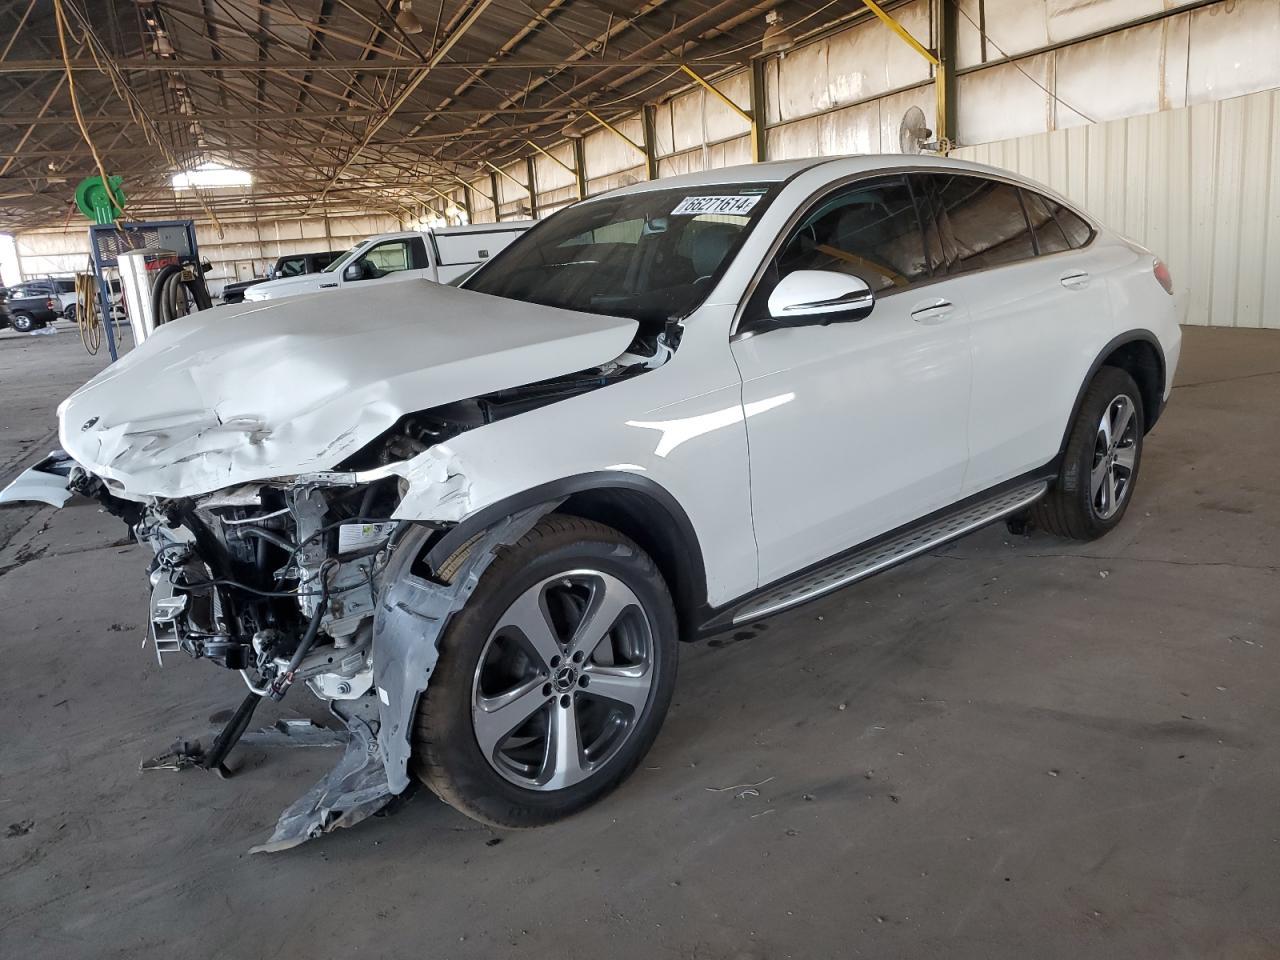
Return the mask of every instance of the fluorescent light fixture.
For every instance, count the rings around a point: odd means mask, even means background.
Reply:
[[[174,174],[171,183],[175,190],[199,188],[246,186],[253,184],[253,176],[246,170],[224,167],[214,164],[203,164],[195,169]]]

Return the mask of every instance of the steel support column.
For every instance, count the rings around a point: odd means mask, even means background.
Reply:
[[[762,162],[768,159],[766,123],[767,119],[765,71],[765,59],[760,56],[751,60],[750,95],[750,110],[753,120],[751,133],[752,141],[752,162]]]
[[[957,142],[958,134],[956,107],[956,42],[958,26],[958,0],[936,0],[933,11],[936,19],[935,30],[939,62],[936,68],[937,100],[937,127],[936,137],[944,146],[944,152]]]
[[[656,144],[656,107],[652,105],[644,105],[642,109],[642,120],[647,179],[653,180],[658,178],[658,162]]]
[[[947,70],[938,56],[919,42],[900,22],[887,12],[874,0],[863,0],[864,5],[879,19],[935,68],[936,124],[935,138],[940,139],[948,135],[943,131],[952,114],[947,105],[948,91],[955,85],[948,83]],[[950,14],[952,25],[951,35],[952,47],[954,51],[955,19],[954,4],[947,3],[943,5],[950,8]],[[954,56],[952,59],[950,70],[954,77]]]
[[[587,198],[587,181],[583,137],[578,136],[571,139],[572,144],[578,200],[583,200]]]
[[[537,194],[537,184],[534,158],[531,154],[526,157],[526,172],[529,196],[530,208],[530,216],[535,219],[538,219],[539,212]]]

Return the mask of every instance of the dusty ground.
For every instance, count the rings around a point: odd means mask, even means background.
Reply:
[[[1121,530],[1084,547],[1040,535],[1011,539],[1000,526],[755,629],[685,649],[676,704],[646,765],[611,799],[567,823],[535,832],[494,834],[423,794],[400,812],[277,856],[251,857],[244,852],[335,758],[325,750],[246,751],[249,770],[227,782],[199,772],[139,774],[138,762],[181,736],[208,736],[209,716],[242,696],[238,677],[197,662],[158,667],[140,644],[145,606],[142,551],[123,544],[123,527],[87,504],[55,511],[0,510],[0,533],[20,527],[0,553],[0,699],[7,715],[0,741],[0,956],[30,958],[484,957],[701,958],[783,957],[1260,958],[1280,954],[1280,593],[1276,579],[1280,538],[1280,333],[1189,329],[1174,404],[1148,443],[1138,495]],[[87,360],[69,331],[46,339],[0,334],[0,462],[7,465],[47,443],[55,401],[103,361]],[[756,795],[722,787],[759,782]]]

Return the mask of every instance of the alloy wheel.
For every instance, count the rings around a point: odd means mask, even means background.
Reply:
[[[497,621],[479,658],[472,687],[472,717],[475,739],[486,759],[501,776],[520,787],[540,791],[560,790],[583,781],[608,764],[632,735],[648,707],[656,669],[652,622],[632,589],[619,578],[595,569],[574,569],[540,581],[520,594]]]
[[[1129,493],[1136,464],[1137,446],[1135,407],[1130,396],[1122,394],[1113,398],[1104,410],[1097,429],[1090,480],[1092,506],[1099,519],[1106,520],[1114,516],[1123,504]]]

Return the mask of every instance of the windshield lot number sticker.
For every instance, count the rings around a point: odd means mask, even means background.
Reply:
[[[733,196],[710,196],[686,197],[671,211],[672,215],[727,214],[744,214],[750,211],[760,199],[760,195],[737,195]]]

